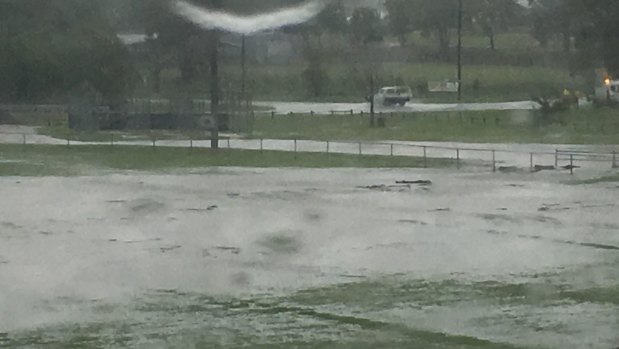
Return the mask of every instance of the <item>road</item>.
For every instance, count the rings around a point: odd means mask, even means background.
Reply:
[[[530,101],[519,101],[515,102],[491,103],[472,103],[450,104],[446,103],[440,104],[413,102],[401,107],[397,106],[386,107],[382,106],[377,106],[375,111],[382,112],[425,112],[448,111],[471,111],[494,110],[532,110],[539,106],[536,102]],[[313,112],[317,114],[328,114],[333,111],[338,112],[349,112],[358,113],[370,111],[369,103],[323,103],[301,102],[255,102],[254,105],[265,107],[274,107],[276,114],[303,113],[308,113]]]

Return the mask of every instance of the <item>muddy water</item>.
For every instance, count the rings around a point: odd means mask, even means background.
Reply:
[[[405,106],[376,106],[376,111],[381,112],[426,112],[449,111],[473,111],[496,110],[531,110],[539,108],[539,104],[531,101],[504,102],[498,103],[423,103],[415,101],[407,103]],[[287,114],[291,113],[300,114],[308,114],[311,112],[318,114],[328,114],[332,112],[343,112],[366,113],[370,111],[369,103],[323,103],[301,102],[256,102],[255,104],[260,106],[271,107],[279,114]]]
[[[612,348],[619,345],[619,245],[616,185],[564,186],[546,177],[500,176],[415,170],[256,170],[219,169],[191,175],[164,176],[133,173],[93,177],[28,179],[4,177],[0,181],[0,346],[4,348],[408,348]],[[401,185],[395,181],[429,179],[433,184]]]

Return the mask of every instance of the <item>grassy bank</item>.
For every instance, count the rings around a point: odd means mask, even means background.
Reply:
[[[586,110],[573,110],[549,116],[547,121],[543,122],[530,112],[496,111],[474,112],[443,112],[404,114],[400,113],[386,114],[386,128],[369,128],[369,116],[350,115],[322,116],[299,115],[291,116],[261,116],[256,119],[253,137],[264,138],[330,140],[391,140],[414,141],[451,141],[474,142],[584,144],[619,144],[619,124],[618,111],[613,109],[590,109]]]
[[[252,138],[279,139],[334,140],[373,141],[384,140],[419,141],[453,141],[487,143],[538,143],[561,144],[619,144],[619,110],[609,108],[572,110],[547,116],[544,122],[541,116],[533,112],[523,111],[447,112],[384,114],[386,121],[386,128],[369,128],[369,115],[283,115],[272,117],[268,115],[256,116]],[[68,130],[65,125],[39,128],[39,133],[62,139],[110,143],[113,141],[186,139],[203,140],[208,139],[209,134],[197,131],[183,131],[137,130],[84,132]]]
[[[0,145],[0,176],[39,176],[58,175],[63,176],[96,174],[105,171],[131,170],[154,171],[170,171],[181,169],[216,167],[255,167],[264,168],[287,167],[312,168],[411,168],[424,166],[424,159],[409,157],[362,156],[336,154],[292,153],[288,152],[239,150],[224,150],[214,151],[206,149],[168,148],[158,148],[131,146],[90,146],[16,145]],[[450,166],[452,160],[428,159],[428,166],[433,167]]]

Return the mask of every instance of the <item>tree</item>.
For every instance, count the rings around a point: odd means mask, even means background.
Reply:
[[[99,15],[101,8],[97,2],[85,2],[77,0],[59,0],[51,2],[44,2],[33,0],[0,2],[0,45],[2,49],[0,55],[0,98],[11,101],[42,101],[66,97],[66,92],[86,83],[93,87],[110,103],[118,102],[128,93],[135,75],[126,50],[118,40],[114,31],[106,20]]]
[[[571,72],[582,71],[590,72],[595,68],[603,65],[611,75],[619,76],[619,42],[616,38],[616,34],[619,30],[619,24],[616,19],[619,15],[619,2],[612,0],[531,0],[532,8],[536,18],[537,27],[536,36],[542,43],[555,36],[560,36],[563,42],[563,47],[565,51],[571,54]]]
[[[466,2],[467,6],[465,10],[470,18],[470,21],[481,30],[488,39],[490,48],[493,50],[495,49],[495,36],[498,32],[506,30],[513,24],[517,22],[523,9],[515,0],[470,0]]]
[[[365,7],[360,7],[354,10],[351,20],[351,30],[353,38],[357,43],[367,44],[371,42],[378,42],[383,40],[383,29],[379,13],[373,9]]]
[[[407,42],[407,37],[413,29],[413,25],[412,14],[414,10],[412,7],[413,3],[408,0],[387,0],[385,4],[388,14],[389,27],[390,33],[397,37],[399,42],[403,48]]]
[[[310,24],[317,28],[320,34],[324,33],[335,34],[346,33],[348,30],[348,24],[344,7],[341,1],[336,1],[328,4],[323,11],[320,12],[316,18]]]
[[[443,58],[449,58],[449,52],[450,40],[452,31],[456,29],[458,21],[458,0],[410,0],[410,6],[416,10],[411,13],[414,28],[421,30],[423,34],[432,35],[437,39],[439,51]]]
[[[307,66],[304,70],[302,74],[303,81],[305,82],[308,93],[314,98],[322,96],[324,93],[324,88],[328,83],[328,76],[323,66],[323,56],[319,44],[313,44],[310,39],[305,41],[304,55],[307,62]]]
[[[563,48],[565,52],[571,51],[572,25],[575,18],[575,14],[571,12],[572,5],[570,4],[571,0],[529,0],[531,7],[533,22],[533,35],[542,46],[546,46],[549,41],[554,37],[561,37],[563,44]]]

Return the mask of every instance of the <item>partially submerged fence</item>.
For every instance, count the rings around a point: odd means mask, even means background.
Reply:
[[[451,160],[458,169],[464,166],[473,167],[489,168],[493,171],[509,172],[523,170],[536,171],[558,169],[573,171],[581,167],[588,166],[617,168],[619,164],[618,154],[619,149],[594,151],[585,148],[579,149],[553,149],[549,146],[539,145],[529,151],[509,148],[519,146],[494,144],[494,148],[487,145],[468,146],[457,144],[452,146],[428,143],[344,141],[325,141],[290,139],[240,139],[220,137],[221,148],[266,151],[282,151],[298,153],[351,154],[362,156],[415,157],[421,159],[424,167],[428,167],[429,159],[440,159]],[[112,133],[107,141],[89,142],[79,141],[69,136],[64,139],[59,139],[21,132],[0,132],[0,143],[29,145],[38,144],[50,144],[72,146],[88,145],[129,146],[171,147],[200,148],[210,148],[210,139],[189,137],[183,139],[160,138],[155,134],[139,140],[128,140]]]

